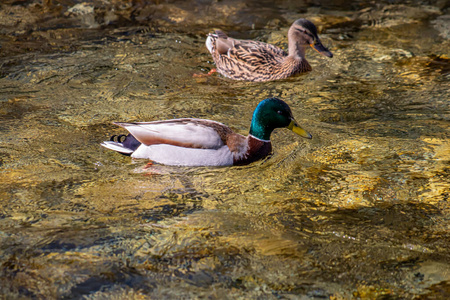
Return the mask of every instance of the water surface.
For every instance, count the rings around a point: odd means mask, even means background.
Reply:
[[[388,1],[377,4],[366,1],[314,1],[182,1],[136,2],[129,1],[91,2],[65,1],[5,1],[0,7],[0,135],[0,294],[6,298],[132,299],[136,298],[365,299],[444,299],[450,297],[449,114],[449,4],[439,1],[420,3]],[[241,134],[248,133],[252,112],[259,101],[276,95],[289,103],[298,122],[314,136],[307,141],[282,128],[272,135],[274,154],[267,159],[244,167],[218,168],[185,168],[156,165],[144,171],[147,161],[134,161],[99,146],[113,134],[124,134],[112,121],[147,121],[184,117],[208,118],[225,123]],[[237,37],[257,39],[287,48],[286,32],[293,21],[305,16],[317,25],[322,42],[335,54],[330,60],[311,50],[307,53],[313,72],[285,80],[265,83],[236,82],[217,75],[195,79],[193,73],[206,73],[214,66],[204,44],[207,33],[218,27]]]

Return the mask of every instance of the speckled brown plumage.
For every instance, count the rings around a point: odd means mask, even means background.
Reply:
[[[310,46],[325,56],[332,57],[332,53],[322,45],[317,35],[317,30],[313,23],[304,19],[298,19],[291,27],[288,32],[289,46],[289,54],[283,50],[273,45],[257,41],[245,40],[239,40],[228,37],[223,31],[216,30],[214,34],[209,34],[206,44],[208,49],[211,53],[218,72],[224,76],[232,79],[261,82],[286,78],[296,74],[310,71],[311,67],[305,57],[306,48]]]

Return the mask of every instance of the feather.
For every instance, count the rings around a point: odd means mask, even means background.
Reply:
[[[146,145],[163,144],[167,144],[191,148],[218,149],[224,145],[224,140],[220,133],[220,128],[223,131],[232,130],[220,123],[212,121],[199,119],[174,119],[175,120],[133,123],[124,123],[116,122],[115,124],[125,128],[140,142]]]
[[[332,57],[332,54],[322,45],[318,36],[316,27],[310,21],[303,19],[299,19],[293,23],[288,33],[289,45],[289,54],[283,50],[273,45],[257,41],[233,39],[220,30],[216,30],[214,34],[209,34],[206,42],[206,46],[211,54],[216,65],[217,71],[224,76],[233,79],[238,80],[257,81],[257,82],[281,79],[300,73],[310,71],[311,67],[305,57],[305,49],[310,46],[327,57]]]
[[[159,144],[150,146],[142,145],[130,156],[133,158],[151,158],[154,162],[168,165],[183,166],[232,166],[234,160],[231,152],[226,145],[216,149],[200,149],[188,148],[164,144]]]

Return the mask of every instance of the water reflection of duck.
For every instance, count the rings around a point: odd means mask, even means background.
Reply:
[[[247,40],[239,40],[229,37],[222,31],[216,29],[215,34],[209,34],[205,44],[211,53],[218,72],[224,76],[236,80],[259,81],[267,81],[281,79],[300,73],[310,71],[311,67],[304,56],[308,45],[323,55],[331,58],[333,56],[331,52],[323,46],[317,34],[317,28],[313,23],[305,19],[298,19],[293,23],[288,32],[289,55],[283,50],[273,45],[257,41]]]
[[[270,138],[272,131],[276,128],[286,127],[301,136],[307,138],[311,138],[310,134],[300,127],[294,119],[290,108],[285,102],[276,98],[269,98],[260,102],[254,111],[248,137],[243,136],[234,132],[227,126],[215,121],[200,119],[177,119],[161,121],[132,123],[113,123],[127,129],[131,133],[122,141],[120,136],[116,142],[113,135],[110,141],[105,141],[101,145],[107,148],[132,157],[149,159],[155,162],[168,165],[191,166],[220,166],[245,165],[263,158],[270,154],[272,149]]]

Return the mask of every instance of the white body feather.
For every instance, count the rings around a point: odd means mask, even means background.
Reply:
[[[160,144],[148,146],[142,144],[131,156],[133,158],[145,158],[161,164],[180,166],[229,166],[233,165],[233,155],[227,146],[223,146],[217,149],[204,149],[188,148],[164,144]]]

